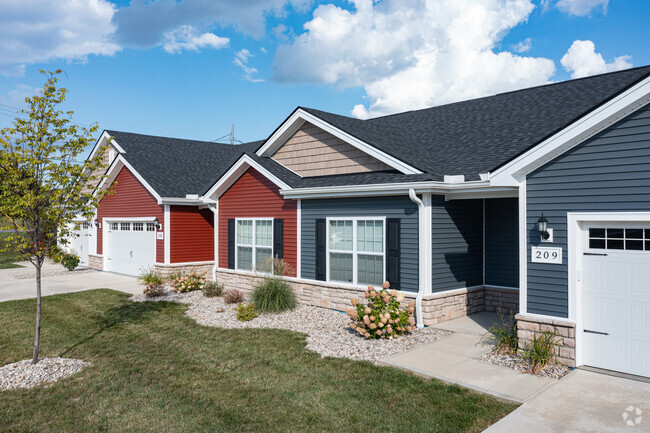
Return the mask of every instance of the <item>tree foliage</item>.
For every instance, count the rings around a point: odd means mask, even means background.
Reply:
[[[103,178],[102,165],[102,156],[104,149],[99,149],[93,158],[80,161],[84,152],[94,141],[93,135],[99,127],[96,123],[88,127],[81,126],[72,122],[73,111],[62,112],[57,108],[66,100],[67,89],[58,86],[60,70],[53,72],[41,71],[45,78],[45,83],[37,94],[24,100],[29,108],[20,111],[10,127],[0,130],[0,229],[13,231],[0,246],[3,250],[13,252],[21,259],[30,261],[36,267],[37,311],[37,337],[33,362],[38,362],[38,338],[40,322],[40,284],[41,268],[47,256],[55,257],[61,254],[56,243],[79,235],[74,232],[72,223],[75,218],[93,219],[94,210],[106,191],[100,191],[95,188]]]

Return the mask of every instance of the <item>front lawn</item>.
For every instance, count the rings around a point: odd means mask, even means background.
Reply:
[[[305,335],[289,331],[253,329],[228,330],[200,326],[183,314],[186,306],[167,302],[134,303],[127,300],[129,296],[109,289],[44,297],[41,357],[59,356],[82,359],[94,363],[78,374],[47,387],[0,392],[0,423],[3,431],[75,432],[90,431],[183,431],[266,432],[309,431],[372,432],[393,431],[479,432],[514,409],[515,405],[435,381],[427,381],[389,367],[378,367],[370,363],[322,357],[305,349]],[[35,300],[0,302],[0,365],[31,357]]]

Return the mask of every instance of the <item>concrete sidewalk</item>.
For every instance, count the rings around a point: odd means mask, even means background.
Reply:
[[[498,320],[497,314],[484,312],[444,322],[434,327],[454,332],[449,336],[441,339],[393,356],[382,361],[384,364],[407,370],[428,378],[435,378],[447,383],[451,383],[518,403],[523,403],[547,388],[559,382],[557,379],[546,378],[520,373],[512,369],[476,360],[475,358],[490,351],[490,347],[481,346],[480,338],[491,324]]]
[[[491,433],[503,433],[531,431],[531,425],[538,433],[567,432],[650,432],[650,384],[625,378],[576,369],[556,385],[530,400],[485,431]]]
[[[138,285],[136,278],[134,277],[99,271],[83,272],[76,271],[68,272],[61,265],[50,263],[45,263],[43,268],[42,289],[43,296],[102,288],[113,289],[133,294],[142,293],[142,287]],[[0,270],[0,302],[12,300],[32,298],[36,298],[35,281],[35,269],[30,263],[19,263],[25,267]],[[30,278],[20,278],[29,274]],[[61,275],[47,275],[61,273]]]

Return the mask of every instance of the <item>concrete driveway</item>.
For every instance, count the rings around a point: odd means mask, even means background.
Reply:
[[[582,370],[575,370],[557,383],[521,406],[485,431],[489,433],[503,433],[534,431],[539,433],[552,432],[650,432],[650,383],[643,382]]]
[[[83,270],[67,271],[61,265],[46,263],[43,268],[42,289],[43,296],[102,288],[113,289],[133,294],[142,293],[142,287],[138,285],[136,278],[128,276],[105,272]],[[5,269],[0,269],[0,302],[19,299],[36,298],[34,266],[29,263],[20,263],[26,267],[21,268]]]

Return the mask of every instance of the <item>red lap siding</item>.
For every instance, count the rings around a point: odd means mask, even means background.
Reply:
[[[103,218],[118,217],[122,218],[133,217],[156,217],[164,227],[164,211],[162,206],[158,205],[157,201],[126,167],[121,169],[112,186],[114,193],[104,197],[99,204],[98,211],[98,218],[101,222]],[[164,263],[164,240],[156,240],[156,261],[160,263]],[[103,254],[103,227],[97,231],[97,254]]]
[[[170,259],[171,263],[210,261],[214,260],[214,213],[208,209],[199,209],[193,206],[170,206],[170,248],[171,246]]]
[[[296,269],[297,263],[297,204],[295,200],[286,200],[282,198],[276,185],[254,169],[250,168],[219,198],[219,267],[228,268],[228,220],[236,218],[283,218],[283,251],[284,259]]]

